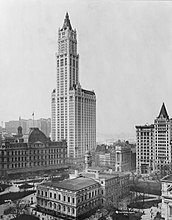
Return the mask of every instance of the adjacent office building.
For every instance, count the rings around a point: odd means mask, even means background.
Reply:
[[[136,165],[136,171],[143,174],[148,173],[154,170],[154,156],[153,145],[153,141],[154,125],[152,124],[153,125],[136,126]]]
[[[82,88],[79,81],[79,55],[77,51],[77,32],[72,28],[69,17],[68,12],[66,14],[62,28],[58,30],[58,52],[56,56],[57,62],[57,78],[56,89],[53,90],[51,98],[51,102],[52,124],[51,122],[52,140],[54,141],[67,140],[68,150],[68,156],[71,158],[78,158],[82,157],[87,149],[95,149],[96,145],[96,96],[94,91],[90,91]]]
[[[158,116],[154,121],[154,124],[150,125],[138,126],[136,126],[136,135],[137,140],[136,145],[136,160],[137,172],[142,174],[147,173],[154,171],[162,170],[164,167],[170,165],[171,163],[172,156],[171,155],[171,137],[172,121],[169,117],[164,102]]]

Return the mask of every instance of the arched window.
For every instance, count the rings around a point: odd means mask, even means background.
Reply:
[[[49,203],[50,208],[52,208],[52,202]]]
[[[63,211],[65,212],[66,211],[66,207],[64,205],[63,207]]]
[[[56,204],[54,202],[54,209],[56,209]]]
[[[70,207],[68,207],[68,213],[70,213]]]
[[[59,211],[61,210],[61,206],[60,203],[58,207]]]

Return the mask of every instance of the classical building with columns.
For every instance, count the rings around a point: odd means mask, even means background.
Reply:
[[[68,12],[66,14],[62,28],[58,30],[58,53],[56,54],[57,64],[57,79],[56,88],[52,91],[51,102],[51,111],[52,115],[51,119],[51,133],[53,141],[57,141],[66,140],[68,147],[68,156],[71,158],[80,158],[84,156],[86,150],[95,149],[96,145],[96,96],[94,91],[87,90],[82,88],[79,81],[79,55],[77,51],[77,34],[76,30],[72,28],[69,17]]]
[[[88,150],[85,155],[85,169],[80,173],[76,170],[74,174],[70,174],[70,178],[66,180],[59,182],[54,181],[50,182],[43,183],[37,186],[37,204],[33,214],[41,216],[46,220],[50,219],[54,220],[59,219],[69,219],[82,220],[87,219],[91,215],[96,212],[97,209],[111,205],[118,208],[120,201],[124,198],[130,194],[129,174],[125,174],[120,172],[113,172],[110,170],[106,172],[101,170],[100,168],[93,167],[91,166],[92,162],[91,155]]]
[[[101,203],[101,197],[100,184],[93,179],[84,177],[78,177],[77,178],[65,180],[61,182],[49,182],[39,185],[37,191],[37,209],[36,207],[37,216],[42,213],[48,220],[51,216],[51,219],[78,219],[82,220],[89,216],[93,210],[97,210]]]

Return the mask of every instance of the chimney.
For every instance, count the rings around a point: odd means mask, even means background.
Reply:
[[[99,178],[99,172],[97,170],[95,174],[95,179],[98,180]]]

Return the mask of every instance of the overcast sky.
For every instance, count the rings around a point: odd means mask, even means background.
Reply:
[[[169,114],[172,118],[172,5],[172,1],[131,1],[123,0],[119,1],[109,0],[92,0],[88,1],[74,0],[0,0],[0,121],[17,120],[20,116],[27,119],[31,117],[32,112],[35,112],[35,118],[45,117],[46,118],[51,117],[51,92],[56,84],[56,61],[55,54],[57,51],[57,34],[58,28],[62,26],[66,11],[68,11],[73,29],[76,28],[78,36],[78,52],[80,56],[80,82],[83,88],[95,90],[97,98],[97,134],[98,138],[109,138],[122,133],[129,136],[135,136],[135,125],[141,125],[152,122],[158,115],[162,102],[165,102]]]

